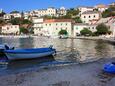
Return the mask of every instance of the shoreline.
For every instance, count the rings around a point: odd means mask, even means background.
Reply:
[[[88,40],[92,40],[97,41],[95,40],[100,40],[113,44],[115,44],[115,39],[111,38],[101,37],[77,37],[73,39],[83,39]]]
[[[14,74],[3,76],[0,77],[0,86],[76,86],[77,83],[77,86],[114,86],[115,82],[115,75],[107,74],[102,71],[102,68],[105,63],[110,62],[114,60],[115,60],[115,58],[104,58],[106,59],[101,59],[97,61],[85,63],[75,64],[68,65],[62,66],[47,67],[39,70],[39,69],[35,71],[22,72],[20,73]],[[109,84],[110,83],[112,84]]]

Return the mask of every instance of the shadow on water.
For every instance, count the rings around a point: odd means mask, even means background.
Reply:
[[[48,57],[44,57],[36,59],[21,60],[9,61],[7,65],[0,65],[0,70],[1,68],[0,73],[0,75],[7,74],[9,74],[21,72],[34,70],[38,68],[39,70],[40,67],[47,66],[53,62],[54,61],[55,61],[54,57],[52,56],[46,56]]]

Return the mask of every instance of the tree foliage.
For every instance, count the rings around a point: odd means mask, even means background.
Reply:
[[[115,16],[115,6],[110,6],[109,8],[102,13],[102,17],[104,18],[108,17]]]
[[[23,27],[20,28],[20,33],[27,34],[29,33],[29,30]]]
[[[105,34],[110,33],[109,28],[104,24],[103,23],[99,24],[96,28],[97,29],[96,33],[100,35],[101,35]]]
[[[9,22],[14,25],[20,25],[21,23],[21,19],[19,18],[14,18],[9,21]]]
[[[5,24],[6,23],[5,20],[1,19],[0,20],[0,24]]]
[[[71,9],[67,10],[67,15],[71,16],[71,17],[75,16],[79,14],[79,10],[77,8],[77,10],[73,8],[69,8]]]
[[[0,15],[0,17],[3,17],[6,13],[5,12],[1,12]]]
[[[76,23],[82,23],[82,21],[80,17],[75,17],[74,20]]]
[[[30,21],[31,20],[25,19],[21,21],[21,24],[32,24],[32,22]]]
[[[67,30],[63,30],[63,29],[59,31],[59,35],[67,35],[68,34]]]
[[[30,21],[31,20],[18,18],[14,18],[12,19],[8,22],[14,25],[18,25],[27,24],[32,24],[32,22]]]
[[[86,36],[91,36],[92,34],[92,30],[91,32],[88,28],[84,28],[84,29],[80,31],[80,34]]]
[[[20,12],[15,10],[15,11],[10,12],[10,14],[15,13],[20,13]]]

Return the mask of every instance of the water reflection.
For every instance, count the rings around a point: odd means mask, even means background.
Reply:
[[[94,41],[90,40],[76,39],[54,39],[48,38],[42,37],[44,38],[38,37],[39,38],[35,37],[37,38],[0,38],[0,44],[5,43],[10,44],[8,45],[15,46],[17,48],[24,48],[41,47],[49,47],[47,46],[52,45],[56,48],[57,52],[57,55],[52,58],[54,59],[51,59],[51,57],[47,59],[41,59],[43,60],[38,59],[34,60],[26,60],[20,61],[10,62],[7,67],[0,67],[0,73],[4,72],[2,71],[4,70],[11,71],[18,70],[25,70],[34,68],[43,66],[45,63],[45,65],[58,63],[61,62],[61,63],[66,62],[64,63],[73,62],[84,61],[97,58],[114,57],[115,57],[115,49],[114,45],[109,44],[102,41],[103,40]]]
[[[41,64],[46,62],[50,62],[55,61],[54,57],[52,56],[47,56],[47,57],[36,59],[22,60],[14,61],[10,61],[8,65],[8,68],[6,69],[14,70],[18,70],[27,68],[25,69],[29,68],[32,68],[37,67]]]
[[[23,38],[19,38],[19,48],[30,48],[34,47],[34,45],[33,42],[34,44],[33,38],[25,38],[27,39]]]

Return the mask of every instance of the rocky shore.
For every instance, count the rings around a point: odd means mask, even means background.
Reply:
[[[115,61],[115,58],[106,58],[93,62],[83,63],[67,65],[63,66],[61,66],[47,67],[43,69],[39,69],[35,71],[23,72],[16,74],[14,74],[3,76],[0,77],[0,86],[114,86],[115,84],[115,75],[104,73],[102,69],[104,64],[108,62]]]

